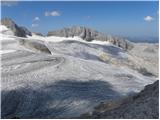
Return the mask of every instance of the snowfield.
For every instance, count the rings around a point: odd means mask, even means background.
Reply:
[[[127,52],[118,47],[106,42],[94,41],[90,42],[86,42],[77,37],[70,38],[56,37],[45,37],[34,35],[32,37],[22,38],[4,34],[3,34],[1,42],[2,43],[1,56],[2,63],[1,76],[1,91],[2,99],[1,112],[2,118],[11,118],[15,117],[24,118],[71,118],[79,116],[82,114],[93,110],[93,108],[101,102],[114,99],[118,99],[127,95],[136,93],[142,90],[145,85],[152,83],[156,80],[154,76],[146,76],[129,66],[136,65],[130,61],[131,57]],[[127,64],[130,62],[131,65]]]

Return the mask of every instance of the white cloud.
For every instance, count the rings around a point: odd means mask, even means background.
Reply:
[[[45,14],[45,16],[61,16],[61,15],[58,11],[54,11],[50,12],[46,11]]]
[[[40,25],[38,24],[34,24],[34,23],[30,26],[33,27],[38,27]]]
[[[145,21],[149,22],[154,20],[154,18],[150,16],[145,16],[144,19]]]
[[[39,17],[35,17],[34,20],[35,21],[39,21],[41,19]]]

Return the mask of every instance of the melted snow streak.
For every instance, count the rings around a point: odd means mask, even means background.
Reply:
[[[93,43],[82,42],[81,40],[64,40],[57,42],[53,42],[47,38],[40,39],[26,38],[19,43],[21,38],[12,37],[13,40],[10,40],[11,37],[5,36],[5,37],[2,43],[2,50],[14,50],[16,51],[6,53],[1,55],[2,63],[2,80],[1,78],[2,107],[1,111],[2,118],[69,118],[78,116],[89,111],[93,110],[95,106],[101,102],[114,99],[117,99],[127,95],[136,93],[143,89],[146,84],[153,83],[156,79],[153,77],[143,75],[137,71],[125,65],[128,61],[128,54],[121,49],[110,44],[104,44],[95,42]],[[47,54],[44,52],[40,52],[43,50],[49,51],[53,54]]]

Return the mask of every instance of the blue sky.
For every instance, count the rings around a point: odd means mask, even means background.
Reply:
[[[74,1],[70,2],[66,2],[62,1],[58,2],[48,1],[31,2],[28,1],[22,2],[8,3],[2,4],[2,10],[1,17],[9,17],[13,19],[18,25],[26,26],[29,30],[43,33],[47,33],[49,30],[60,29],[64,27],[69,27],[75,25],[86,26],[105,33],[113,35],[132,37],[142,36],[146,36],[157,37],[158,35],[158,1],[152,1],[140,2],[136,1],[114,2],[109,1],[97,2],[87,2],[83,1],[79,2]]]

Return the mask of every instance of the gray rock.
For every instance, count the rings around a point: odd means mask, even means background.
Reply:
[[[37,40],[35,41],[24,39],[19,39],[18,37],[18,41],[21,46],[23,46],[28,49],[35,52],[40,53],[44,53],[51,54],[51,52],[47,47],[45,44],[40,41]]]
[[[31,33],[27,28],[18,26],[14,21],[9,18],[4,18],[1,20],[1,24],[5,26],[11,30],[14,34],[15,36],[22,37],[26,37],[26,35],[30,35],[31,37]]]
[[[82,115],[80,118],[94,118],[113,119],[151,119],[158,119],[159,117],[159,81],[156,81],[154,84],[148,85],[145,87],[146,88],[136,95],[128,97],[124,99],[117,101],[111,101],[106,103],[102,103],[98,106],[95,109],[92,113],[87,113]]]
[[[33,36],[32,35],[32,33],[25,27],[23,26],[19,28],[24,31],[25,31],[25,35]]]
[[[71,37],[78,36],[87,41],[97,40],[104,41],[109,41],[117,46],[122,48],[126,50],[128,50],[132,49],[133,46],[132,43],[125,39],[115,37],[103,34],[103,33],[84,27],[78,26],[74,26],[70,28],[66,28],[59,30],[52,31],[48,32],[48,35],[46,36],[54,36],[67,37]]]

